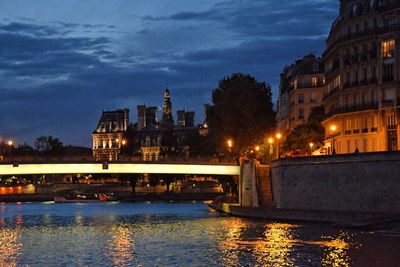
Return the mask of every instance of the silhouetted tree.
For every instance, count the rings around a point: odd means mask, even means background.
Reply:
[[[227,152],[227,147],[226,140],[230,138],[234,141],[233,151],[242,152],[249,147],[260,143],[266,132],[270,131],[274,128],[276,123],[275,114],[273,108],[271,86],[263,82],[259,82],[253,77],[249,75],[240,73],[235,73],[230,76],[220,81],[218,88],[214,89],[212,95],[213,104],[208,111],[207,117],[209,122],[209,138],[215,142],[216,149],[220,152]]]
[[[35,144],[35,149],[41,154],[43,154],[47,156],[51,155],[52,156],[58,156],[63,155],[65,150],[62,142],[57,138],[55,138],[51,136],[41,136],[36,139]]]
[[[284,149],[287,151],[298,151],[301,153],[306,153],[310,152],[309,144],[312,142],[315,146],[315,148],[321,147],[323,145],[324,137],[324,127],[320,124],[324,116],[324,107],[322,106],[312,108],[312,109],[307,122],[303,125],[300,125],[294,128],[292,132],[287,136],[284,145]]]

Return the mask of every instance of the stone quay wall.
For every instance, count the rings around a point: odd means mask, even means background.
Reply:
[[[374,212],[379,213],[400,213],[400,152],[383,152],[381,153],[368,153],[313,157],[286,158],[273,162],[271,166],[271,176],[274,207],[278,209],[309,210],[342,211]]]

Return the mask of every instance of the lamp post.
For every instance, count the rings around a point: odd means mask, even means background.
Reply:
[[[276,134],[277,144],[277,158],[280,159],[280,140],[282,137],[283,136],[279,133]]]
[[[12,140],[8,140],[7,142],[9,153],[9,157],[11,157],[11,148],[13,145],[13,141]]]
[[[269,145],[270,149],[270,158],[272,158],[273,152],[273,147],[274,139],[273,138],[269,138],[268,141],[268,142],[270,146]]]
[[[232,156],[232,152],[233,142],[230,138],[229,140],[227,140],[228,151],[230,155],[231,158]]]
[[[337,128],[336,125],[331,125],[331,128],[330,126],[332,133],[332,155],[335,155],[336,154],[335,145],[335,132]]]
[[[313,151],[314,143],[310,142],[309,144],[310,150],[310,156],[312,156]]]

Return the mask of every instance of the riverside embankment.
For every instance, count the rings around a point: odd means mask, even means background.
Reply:
[[[229,214],[242,217],[251,217],[272,220],[282,220],[337,223],[352,222],[362,225],[363,223],[384,221],[399,220],[400,210],[400,153],[396,152],[386,153],[372,153],[314,157],[291,158],[276,160],[269,166],[263,166],[251,160],[243,162],[239,184],[239,203],[232,204],[215,201],[211,207]]]

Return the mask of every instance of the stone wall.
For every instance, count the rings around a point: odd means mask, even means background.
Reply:
[[[277,209],[349,211],[400,213],[400,152],[387,152],[385,153],[371,153],[313,157],[308,157],[281,159],[272,163],[271,170],[274,204]]]

